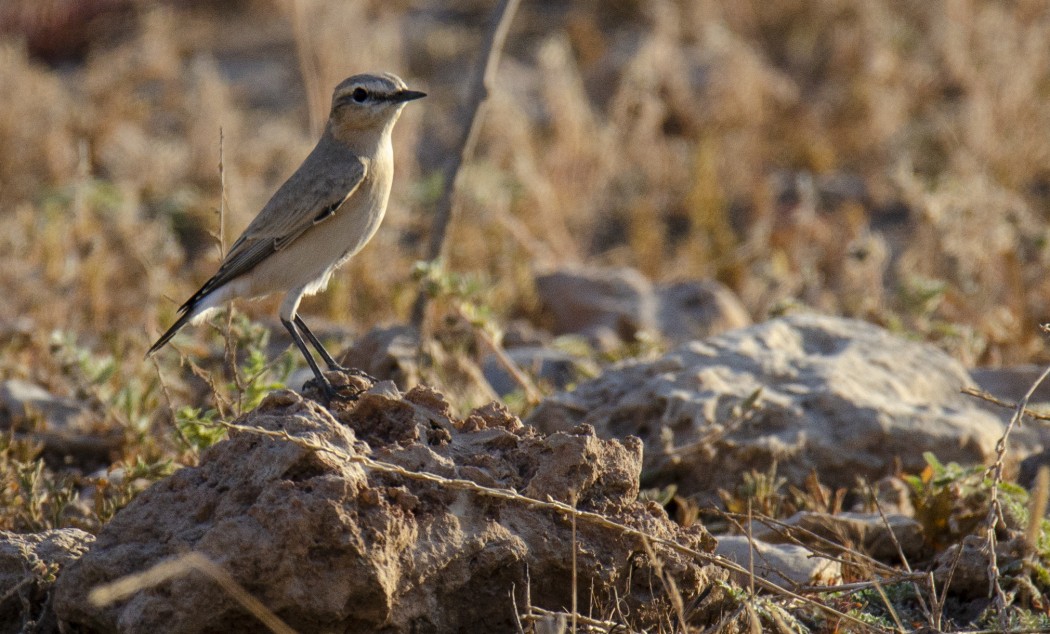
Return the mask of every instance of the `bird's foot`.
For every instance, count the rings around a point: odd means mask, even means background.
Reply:
[[[316,377],[307,381],[304,385],[304,391],[315,391],[323,398],[325,403],[330,404],[334,402],[355,402],[371,386],[364,382],[365,378],[348,371],[331,371],[322,377]],[[336,378],[337,382],[333,383],[332,378]],[[345,380],[349,374],[350,380]],[[335,375],[329,378],[328,374]],[[375,383],[369,379],[372,384]]]
[[[373,385],[379,383],[379,379],[360,369],[351,367],[347,367],[337,364],[329,366],[329,370],[332,371],[346,374],[352,377],[364,379]]]

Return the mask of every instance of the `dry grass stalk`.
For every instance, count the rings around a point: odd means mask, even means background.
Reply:
[[[877,495],[870,485],[866,483],[869,496],[873,501],[882,521],[895,548],[898,556],[908,574],[913,574],[913,570],[905,554],[898,538],[884,511]],[[911,583],[921,609],[929,624],[932,626],[935,619],[920,591],[918,584]]]
[[[112,582],[94,588],[89,595],[90,602],[99,608],[127,598],[141,590],[153,587],[175,578],[197,571],[209,577],[214,581],[241,606],[276,634],[295,634],[295,630],[291,628],[233,579],[226,570],[198,552],[189,552],[173,558],[163,561],[140,573],[125,576]]]
[[[1019,426],[1027,410],[1027,404],[1038,387],[1050,374],[1050,365],[1044,371],[1033,383],[1022,399],[1017,403],[1014,413],[996,444],[996,460],[986,473],[991,480],[989,508],[984,524],[989,562],[988,566],[989,594],[993,596],[995,607],[999,615],[1000,626],[1005,629],[1009,621],[1009,615],[1007,611],[1009,600],[1001,584],[1001,575],[998,565],[996,549],[997,542],[996,528],[1000,522],[1004,522],[999,494],[999,487],[1003,480],[1005,457],[1008,447],[1008,438],[1014,427]]]
[[[887,578],[895,577],[900,573],[892,567],[877,560],[859,551],[847,544],[837,542],[798,526],[793,526],[771,517],[759,514],[753,518],[777,532],[779,536],[787,539],[790,543],[807,549],[816,555],[847,566],[862,564]],[[746,534],[747,530],[741,525],[740,521],[747,521],[748,517],[732,513],[721,514],[735,524],[739,531]],[[827,550],[822,550],[814,547],[813,543],[819,543],[827,546]],[[809,541],[804,541],[798,536],[803,536]]]
[[[581,627],[583,631],[592,632],[604,632],[610,634],[638,634],[621,623],[607,620],[596,619],[580,614],[566,614],[562,612],[556,612],[533,606],[528,613],[521,615],[521,619],[529,622],[536,623],[546,619],[561,617],[567,620],[571,617],[574,621],[574,627]]]
[[[435,218],[431,229],[427,255],[429,261],[439,260],[445,248],[447,231],[452,218],[455,184],[462,165],[473,153],[481,121],[482,107],[490,94],[510,24],[521,0],[502,0],[493,11],[491,24],[470,84],[469,101],[464,110],[461,132],[455,146],[460,150],[452,153],[453,158],[443,171],[441,196],[436,206]],[[410,323],[420,331],[425,315],[428,294],[420,289],[413,306]]]
[[[537,405],[543,398],[541,393],[532,381],[506,353],[502,345],[489,333],[484,324],[478,324],[468,316],[459,302],[453,302],[452,308],[459,317],[472,326],[472,330],[485,346],[496,358],[499,364],[524,391],[526,402],[531,406]]]
[[[1037,549],[1043,523],[1045,518],[1050,490],[1050,468],[1043,464],[1038,470],[1034,484],[1030,493],[1028,523],[1024,534],[1026,547],[1030,555],[1034,556]]]
[[[986,391],[971,387],[963,387],[961,392],[1006,409],[1016,409],[1017,404],[1006,401],[998,398]],[[1035,420],[1050,420],[1050,414],[1035,411],[1025,407],[1023,414]]]
[[[648,558],[651,563],[658,578],[663,585],[666,593],[670,600],[678,618],[679,628],[686,629],[686,618],[684,602],[680,592],[674,580],[671,576],[665,574],[663,563],[658,553],[653,549],[649,539],[643,539],[642,544]]]

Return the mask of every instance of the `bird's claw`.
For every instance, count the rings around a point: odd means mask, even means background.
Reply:
[[[344,384],[337,387],[327,380],[320,382],[316,379],[310,379],[303,387],[308,388],[312,387],[318,390],[324,398],[326,403],[331,403],[336,401],[349,402],[356,402],[365,390],[360,387],[349,384]]]
[[[373,385],[379,383],[379,379],[360,369],[351,367],[347,367],[338,365],[328,367],[332,371],[343,373],[351,376],[365,379]]]

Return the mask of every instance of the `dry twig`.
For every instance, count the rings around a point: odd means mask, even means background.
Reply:
[[[459,151],[447,165],[443,174],[442,194],[436,205],[434,224],[431,231],[427,259],[431,261],[440,260],[444,251],[448,226],[452,218],[454,188],[462,164],[472,155],[480,127],[482,108],[490,93],[511,21],[521,0],[502,0],[493,12],[492,21],[470,85],[469,100],[464,111],[464,121],[457,144]],[[421,329],[429,296],[422,288],[413,305],[411,322],[417,331]]]
[[[276,634],[295,634],[295,631],[258,600],[244,589],[226,570],[198,552],[189,552],[175,558],[162,561],[143,572],[125,576],[106,584],[95,587],[89,594],[89,601],[96,606],[102,607],[124,599],[141,590],[158,585],[173,578],[180,577],[194,570],[204,574],[213,580],[239,604]]]
[[[960,392],[980,399],[1000,407],[1011,410],[1016,409],[1017,404],[1002,400],[986,391],[970,387],[964,387]],[[1024,407],[1024,414],[1035,420],[1050,420],[1050,414],[1038,412],[1028,409]],[[1024,402],[1027,403],[1027,397]]]
[[[991,479],[990,501],[988,513],[984,522],[987,542],[988,560],[989,595],[993,597],[995,607],[998,612],[1000,628],[1005,629],[1008,623],[1008,615],[1006,611],[1008,599],[1000,581],[996,549],[997,542],[996,527],[1003,520],[1001,502],[999,498],[999,488],[1003,478],[1005,456],[1008,446],[1008,439],[1012,429],[1020,424],[1023,417],[1027,412],[1027,404],[1037,388],[1050,374],[1050,366],[1048,366],[1032,385],[1021,400],[1016,405],[1014,413],[996,445],[996,461],[987,471]]]

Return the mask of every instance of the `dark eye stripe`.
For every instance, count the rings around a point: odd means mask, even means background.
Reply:
[[[336,100],[336,107],[341,107],[350,103],[355,103],[360,104],[367,101],[380,102],[391,101],[394,95],[375,90],[371,90],[361,87],[356,87],[353,91],[340,95]]]

